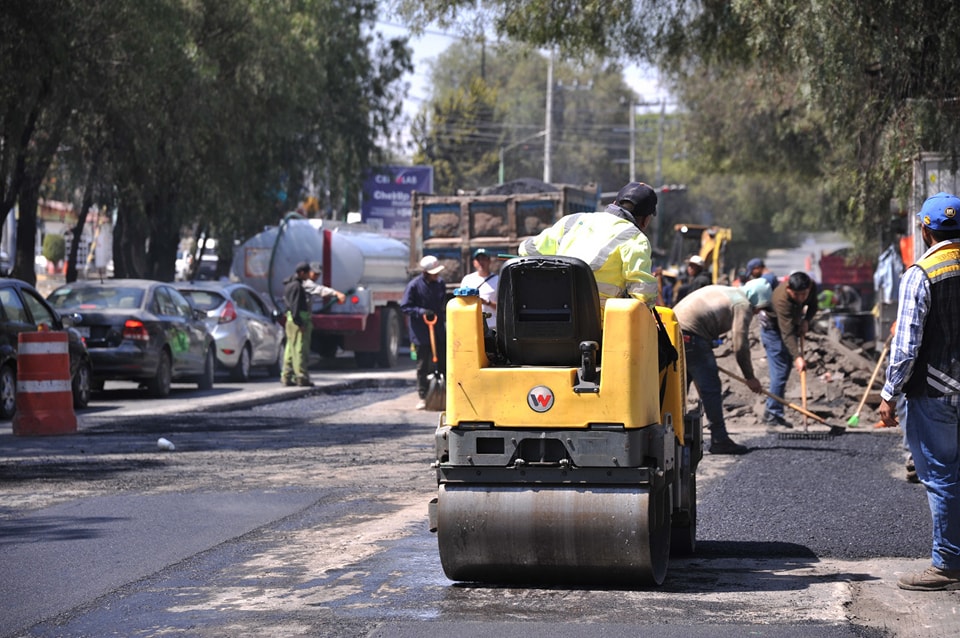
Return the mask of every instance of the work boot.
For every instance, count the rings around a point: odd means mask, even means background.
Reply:
[[[301,379],[297,381],[296,385],[302,387],[313,387],[315,384],[309,379]]]
[[[282,385],[287,386],[294,386],[295,384],[292,378],[282,378],[281,381]]]
[[[912,455],[909,455],[905,464],[906,476],[906,481],[913,483],[920,483],[917,473]]]
[[[898,587],[905,590],[920,591],[931,591],[960,590],[960,570],[946,570],[931,566],[922,572],[902,575],[898,581]]]
[[[426,408],[426,403],[424,399],[420,399],[417,404],[416,403],[415,409],[420,410],[425,410]]]
[[[771,412],[766,412],[763,418],[763,422],[768,425],[780,426],[785,428],[792,429],[792,424],[786,420],[783,416],[775,414]]]
[[[728,438],[712,442],[710,448],[710,453],[716,455],[736,455],[743,454],[749,451],[749,447],[735,443],[732,439]]]

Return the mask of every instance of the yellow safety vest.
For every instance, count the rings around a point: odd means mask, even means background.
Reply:
[[[559,255],[576,257],[587,263],[593,270],[597,283],[601,304],[608,298],[630,296],[651,306],[655,303],[658,292],[656,279],[652,274],[651,248],[648,238],[631,222],[606,212],[572,214],[564,217],[538,235],[527,239],[519,247],[520,256]]]

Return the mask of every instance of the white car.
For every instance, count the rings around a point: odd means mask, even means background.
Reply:
[[[207,325],[216,342],[216,359],[220,365],[230,371],[232,377],[238,381],[248,381],[253,367],[265,368],[270,377],[279,377],[281,372],[285,333],[277,315],[251,287],[238,282],[220,282],[196,281],[176,284],[177,289],[186,297],[194,307],[205,312]]]

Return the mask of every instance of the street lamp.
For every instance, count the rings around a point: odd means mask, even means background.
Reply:
[[[504,152],[526,143],[532,140],[546,135],[546,130],[541,130],[539,132],[508,145],[501,145],[499,149],[499,170],[498,174],[499,178],[499,185],[504,183]]]

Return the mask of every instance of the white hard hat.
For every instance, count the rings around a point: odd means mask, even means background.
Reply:
[[[422,258],[420,262],[420,266],[422,270],[430,274],[437,274],[444,270],[444,265],[440,263],[436,256],[429,255]]]
[[[703,258],[698,255],[692,255],[687,261],[687,263],[702,267],[704,264]]]

